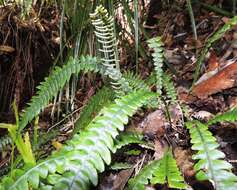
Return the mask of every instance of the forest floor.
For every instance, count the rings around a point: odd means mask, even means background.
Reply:
[[[128,163],[128,168],[121,170],[108,169],[100,178],[100,183],[97,188],[101,190],[112,189],[123,189],[128,180],[132,175],[135,168],[130,165],[137,166],[134,171],[139,172],[141,166],[152,158],[161,158],[168,144],[174,148],[175,159],[187,182],[195,189],[212,190],[212,185],[208,182],[202,182],[195,180],[195,172],[193,168],[192,151],[190,145],[190,140],[187,130],[183,127],[186,114],[191,118],[207,121],[215,115],[229,110],[237,105],[237,25],[225,33],[223,37],[214,44],[209,52],[201,69],[201,75],[190,94],[190,89],[196,67],[195,63],[208,38],[229,20],[229,18],[204,6],[194,6],[194,13],[198,39],[194,40],[189,14],[187,11],[183,11],[184,1],[177,5],[163,8],[153,14],[156,21],[149,25],[144,25],[145,30],[152,36],[161,35],[164,43],[164,55],[166,62],[165,66],[172,75],[178,97],[178,104],[169,108],[170,114],[170,121],[166,119],[164,108],[156,109],[151,109],[146,112],[140,111],[129,123],[126,130],[138,131],[143,133],[149,142],[146,148],[136,145],[132,145],[115,154],[113,158],[113,163]],[[20,110],[35,92],[35,87],[47,75],[59,51],[58,34],[60,17],[55,8],[43,9],[43,17],[40,22],[22,22],[17,19],[18,12],[10,7],[0,8],[1,37],[0,54],[0,98],[3,103],[0,109],[0,122],[14,122],[14,115],[11,110],[10,103],[15,98]],[[42,131],[57,131],[55,136],[46,143],[43,138],[39,153],[41,158],[55,149],[59,149],[72,133],[75,119],[80,115],[80,111],[102,84],[101,78],[97,77],[95,81],[82,77],[80,81],[81,87],[75,95],[75,111],[62,120],[64,115],[59,115],[59,120],[52,125],[51,112],[54,104],[49,105],[40,116],[39,126]],[[237,175],[237,123],[218,123],[209,128],[217,139],[221,149],[226,155],[226,160],[234,166],[234,171]],[[134,69],[131,49],[121,48],[121,69],[130,68]],[[151,73],[153,67],[149,58],[139,57],[139,71],[144,79]],[[0,158],[1,175],[5,168],[9,168],[11,152],[10,148],[3,151]],[[231,13],[231,7],[223,6],[224,11]],[[185,105],[187,113],[183,113],[180,105]],[[146,40],[141,41],[142,46],[147,49]],[[1,134],[6,134],[5,130],[0,130]],[[165,188],[158,185],[157,189]],[[144,39],[143,34],[140,39]]]

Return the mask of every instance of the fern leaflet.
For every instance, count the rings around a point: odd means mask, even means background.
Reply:
[[[164,88],[166,92],[167,97],[169,98],[172,104],[175,104],[177,101],[177,94],[173,83],[169,74],[164,74],[163,77]]]
[[[208,121],[208,125],[214,124],[214,123],[226,121],[228,122],[232,122],[237,121],[237,108],[233,108],[233,109],[229,111],[222,114],[220,114],[216,116]]]
[[[198,180],[210,180],[215,188],[215,189],[220,190],[232,190],[237,189],[237,176],[231,173],[232,165],[222,159],[225,157],[225,154],[217,149],[219,145],[218,144],[213,136],[209,130],[208,132],[208,126],[198,121],[187,122],[186,125],[189,130],[191,137],[192,149],[198,151],[193,157],[194,160],[198,160],[194,167],[197,172],[196,176]]]
[[[20,170],[15,170],[12,176],[5,177],[0,184],[0,190],[27,190],[31,188],[34,189],[41,189],[41,185],[43,182],[43,186],[48,185],[47,187],[49,190],[51,185],[55,189],[69,189],[73,190],[82,189],[86,189],[91,182],[95,186],[98,181],[97,172],[103,172],[105,168],[105,163],[110,165],[111,159],[110,150],[113,150],[114,145],[114,141],[113,141],[120,131],[124,130],[124,124],[127,124],[128,120],[128,116],[132,116],[136,111],[139,108],[147,102],[155,94],[145,91],[136,91],[138,92],[133,92],[119,99],[115,100],[115,103],[101,110],[100,114],[96,117],[92,121],[85,130],[83,130],[80,134],[76,134],[64,147],[47,159],[38,163],[34,167],[28,166]]]

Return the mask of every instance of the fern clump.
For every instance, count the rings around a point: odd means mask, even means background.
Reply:
[[[156,76],[156,89],[158,94],[160,95],[162,94],[163,80],[162,81],[163,75],[163,68],[162,70],[164,58],[163,57],[163,44],[160,37],[157,37],[147,40],[149,48],[153,49],[155,51],[152,54],[155,68]]]
[[[225,154],[217,149],[220,145],[216,142],[216,138],[212,135],[210,131],[208,131],[208,126],[198,121],[187,122],[186,126],[189,130],[191,137],[192,149],[197,151],[193,157],[194,160],[198,160],[194,167],[197,172],[196,176],[198,180],[207,180],[211,181],[216,190],[232,190],[237,189],[237,177],[231,171],[232,167],[233,166],[226,161],[221,159],[225,158]]]
[[[74,135],[73,137],[64,147],[47,159],[39,162],[34,166],[27,165],[22,169],[15,169],[11,176],[8,176],[2,179],[0,185],[0,190],[15,190],[22,189],[20,190],[37,189],[75,189],[73,190],[82,189],[86,189],[91,184],[96,185],[98,182],[98,172],[103,172],[105,169],[105,163],[110,165],[111,159],[111,155],[110,151],[114,151],[114,143],[113,139],[124,129],[124,125],[128,123],[128,117],[133,115],[136,111],[139,108],[147,102],[155,94],[144,91],[137,91],[131,93],[128,95],[116,100],[115,103],[101,110],[100,114],[92,120],[86,129],[79,134]]]
[[[117,49],[117,44],[114,29],[114,18],[108,14],[107,10],[101,5],[96,8],[95,13],[94,13],[90,15],[91,17],[92,23],[95,28],[95,33],[98,41],[101,46],[102,47],[98,50],[102,53],[102,63],[106,68],[105,75],[108,75],[112,81],[111,83],[114,89],[118,95],[122,95],[127,93],[131,91],[132,90],[128,83],[122,75],[122,74],[119,67],[119,63]]]

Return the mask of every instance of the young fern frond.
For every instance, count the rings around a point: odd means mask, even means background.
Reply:
[[[153,49],[155,51],[152,54],[155,68],[156,76],[156,89],[158,94],[160,95],[162,94],[163,80],[162,82],[163,74],[163,69],[162,69],[164,57],[163,59],[163,44],[160,37],[157,37],[147,40],[149,48]]]
[[[169,184],[167,185],[171,188],[183,189],[186,189],[187,185],[184,183],[184,179],[181,174],[176,163],[176,161],[173,157],[172,151],[170,150],[165,153],[164,157],[160,160],[160,164],[156,171],[154,172],[153,176],[155,176],[151,179],[151,183],[154,184]]]
[[[231,28],[237,24],[237,16],[235,16],[226,23],[225,23],[223,27],[218,30],[209,38],[208,39],[203,50],[202,50],[198,59],[196,63],[196,67],[195,71],[194,76],[192,87],[194,86],[198,78],[200,70],[206,55],[208,52],[213,43],[220,39],[225,33],[226,32],[231,29]]]
[[[192,149],[198,152],[192,158],[199,161],[194,165],[194,168],[197,172],[196,176],[198,180],[209,180],[213,185],[216,190],[232,190],[237,189],[237,177],[231,171],[232,167],[233,166],[223,159],[225,158],[225,154],[217,149],[220,145],[216,142],[216,138],[212,135],[210,131],[208,131],[208,126],[198,121],[187,122],[186,125],[191,136]]]
[[[163,76],[163,86],[166,92],[167,99],[168,97],[173,105],[174,104],[177,102],[177,94],[173,83],[169,74],[164,73]]]
[[[160,165],[160,161],[158,160],[154,160],[144,167],[135,177],[130,179],[128,182],[128,186],[127,190],[145,190],[145,185],[148,185],[150,180],[155,172],[156,172]]]
[[[88,56],[84,57],[83,56],[79,59],[76,59],[70,58],[67,63],[62,68],[56,67],[55,69],[49,77],[37,87],[38,91],[36,95],[32,97],[31,101],[29,105],[21,115],[19,125],[19,131],[20,131],[35,117],[39,114],[41,110],[47,106],[50,100],[57,95],[58,92],[63,88],[67,81],[69,81],[72,74],[77,74],[81,71],[89,72],[90,71],[103,73],[102,68],[104,67],[103,66],[97,63],[97,59],[93,57]]]
[[[233,109],[222,114],[217,115],[213,118],[208,121],[208,125],[209,125],[219,122],[232,122],[237,121],[237,108],[233,108]]]
[[[94,13],[90,15],[91,17],[92,23],[95,28],[95,34],[97,38],[97,40],[101,46],[101,47],[102,48],[98,50],[102,53],[102,63],[106,68],[105,74],[109,76],[112,81],[111,83],[115,91],[119,96],[127,93],[131,91],[131,89],[128,83],[122,75],[120,71],[117,50],[117,45],[114,28],[114,18],[108,14],[107,10],[101,5],[96,8],[95,13]]]
[[[20,170],[15,170],[11,176],[3,178],[0,184],[0,190],[18,190],[39,189],[46,187],[49,189],[68,189],[73,190],[82,189],[86,189],[90,184],[97,185],[98,181],[98,172],[103,172],[105,169],[105,163],[110,165],[111,159],[111,155],[110,150],[113,151],[115,137],[124,129],[124,125],[128,123],[128,117],[131,116],[155,94],[143,90],[139,91],[133,92],[119,99],[115,100],[115,103],[101,110],[100,114],[92,120],[88,127],[79,134],[75,135],[64,147],[47,159],[38,163],[34,167],[27,166]]]

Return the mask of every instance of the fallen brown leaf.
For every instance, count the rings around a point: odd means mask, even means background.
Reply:
[[[192,91],[193,94],[201,99],[206,98],[210,95],[214,94],[223,90],[231,88],[237,85],[237,62],[235,62],[225,67],[221,70],[212,76],[203,81],[199,83],[195,86],[194,87]]]

